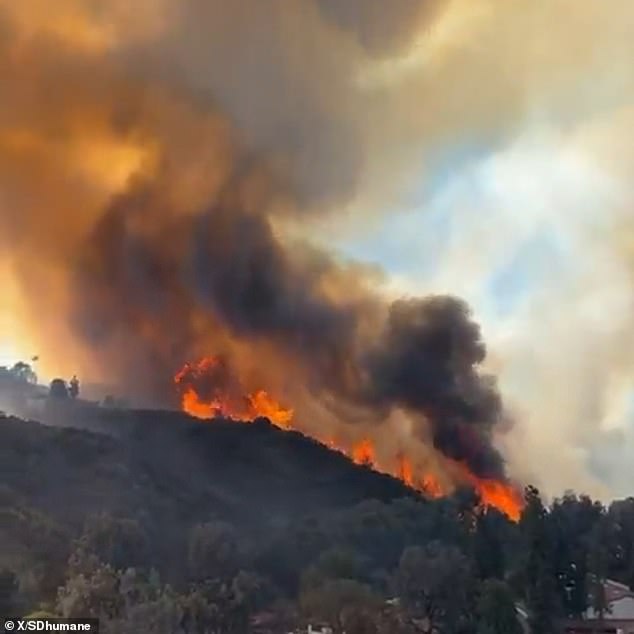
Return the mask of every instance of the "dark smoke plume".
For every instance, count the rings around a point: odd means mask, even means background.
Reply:
[[[239,196],[221,197],[213,208],[185,217],[151,212],[155,196],[146,192],[119,201],[107,212],[85,246],[87,255],[77,273],[79,292],[78,315],[82,330],[95,347],[129,350],[123,357],[124,366],[129,363],[139,372],[138,363],[147,360],[141,374],[151,379],[146,387],[152,391],[171,376],[186,355],[201,354],[200,337],[194,326],[197,316],[203,315],[213,343],[216,328],[233,340],[266,342],[279,352],[279,361],[301,380],[307,380],[315,391],[365,409],[373,419],[398,407],[425,417],[431,427],[433,445],[448,457],[465,462],[476,475],[499,478],[503,471],[501,458],[491,443],[493,428],[501,418],[502,406],[493,379],[478,370],[486,354],[478,326],[471,319],[468,307],[459,299],[441,296],[400,300],[388,305],[368,289],[358,296],[364,280],[361,273],[345,279],[345,284],[355,284],[357,299],[339,303],[322,290],[339,272],[337,265],[322,253],[303,261],[277,241],[266,216],[248,212],[238,206]],[[148,394],[158,400],[162,393]]]
[[[372,349],[368,361],[370,399],[394,405],[399,404],[412,410],[423,412],[431,424],[434,446],[451,458],[467,462],[473,471],[480,476],[498,477],[502,471],[502,463],[498,453],[491,445],[492,429],[500,421],[502,410],[501,402],[493,377],[481,374],[478,369],[485,357],[485,348],[478,325],[471,320],[468,307],[462,300],[445,296],[430,297],[396,301],[391,305],[386,326],[381,339]]]
[[[503,464],[492,444],[492,432],[501,418],[501,404],[493,381],[479,372],[486,350],[464,302],[447,296],[388,302],[375,287],[374,273],[362,265],[341,262],[324,251],[283,233],[289,218],[299,224],[322,212],[334,214],[355,196],[373,143],[382,111],[377,96],[362,90],[356,74],[368,60],[385,59],[407,48],[441,3],[399,0],[387,5],[377,0],[272,2],[201,0],[154,2],[138,2],[134,18],[117,2],[109,21],[100,14],[77,15],[77,5],[65,0],[54,6],[74,18],[66,23],[94,26],[84,32],[46,30],[34,36],[16,16],[0,16],[0,32],[10,34],[0,45],[0,84],[8,87],[7,102],[0,105],[0,186],[10,205],[0,227],[23,285],[32,291],[34,314],[57,313],[68,323],[92,365],[155,405],[176,405],[173,373],[189,360],[205,354],[221,355],[246,389],[273,386],[285,392],[300,417],[304,397],[324,403],[338,421],[379,424],[397,409],[405,411],[420,424],[421,436],[446,456],[465,462],[477,475],[503,476]],[[37,263],[27,265],[27,253],[37,253]]]

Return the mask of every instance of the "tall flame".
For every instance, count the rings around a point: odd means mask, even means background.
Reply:
[[[293,409],[288,409],[283,407],[276,401],[264,390],[259,390],[247,397],[249,402],[250,412],[253,417],[263,416],[267,418],[273,423],[282,428],[287,429],[291,428],[292,419],[294,413]]]
[[[246,395],[232,395],[226,390],[235,389],[237,385],[226,386],[221,379],[226,378],[220,373],[218,385],[207,386],[207,395],[203,396],[199,386],[210,376],[223,370],[221,361],[216,357],[205,357],[195,363],[186,365],[174,375],[174,382],[180,394],[182,409],[194,417],[205,419],[225,417],[249,422],[258,417],[266,417],[277,427],[287,430],[292,427],[293,410],[282,406],[267,391],[260,389]],[[411,461],[402,451],[396,455],[396,469],[383,469],[378,460],[374,442],[366,436],[346,449],[332,437],[317,440],[330,448],[342,452],[357,464],[366,466],[380,472],[390,473],[404,483],[431,498],[439,498],[451,493],[452,487],[445,487],[434,473],[428,470],[417,472]],[[471,486],[477,491],[483,507],[493,507],[504,513],[513,521],[519,521],[523,507],[523,499],[520,491],[511,484],[491,479],[480,478],[471,472],[465,464],[445,459],[445,463],[455,481]]]
[[[484,506],[497,508],[515,522],[519,521],[524,505],[524,501],[521,492],[517,488],[510,484],[491,479],[485,479],[479,478],[469,471],[465,465],[461,465],[462,472],[465,479],[477,492]]]
[[[353,446],[351,454],[353,461],[358,464],[373,467],[375,467],[375,451],[374,446],[371,440],[365,438]]]
[[[426,473],[417,481],[415,487],[425,493],[430,497],[435,499],[445,496],[446,492],[437,477],[432,473]]]
[[[226,409],[220,401],[216,400],[205,402],[200,399],[193,388],[187,388],[183,393],[181,399],[182,410],[195,417],[203,419],[209,419],[223,414]]]
[[[260,417],[266,417],[274,424],[283,429],[290,429],[294,412],[290,409],[283,407],[264,390],[261,389],[245,396],[239,395],[233,399],[227,394],[223,394],[221,390],[215,388],[207,397],[201,396],[195,384],[221,367],[219,359],[215,357],[205,357],[194,364],[187,363],[174,375],[174,382],[181,395],[181,406],[184,411],[195,417],[203,419],[210,419],[222,416],[247,421]]]
[[[408,458],[404,454],[400,452],[397,457],[398,466],[397,471],[395,475],[406,484],[411,487],[415,486],[414,485],[414,481],[413,468],[411,463]]]

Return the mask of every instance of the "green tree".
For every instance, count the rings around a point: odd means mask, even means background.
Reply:
[[[562,498],[555,500],[548,515],[548,519],[553,541],[553,556],[552,563],[558,588],[558,592],[565,614],[571,617],[580,618],[588,607],[588,589],[587,585],[588,573],[588,552],[592,532],[605,513],[603,506],[587,497],[566,493]]]
[[[181,625],[184,613],[179,601],[180,597],[168,586],[161,586],[159,579],[152,575],[148,578],[134,569],[130,569],[118,574],[119,578],[118,591],[120,596],[119,609],[115,617],[102,621],[101,625],[105,634],[135,634],[140,631],[146,634],[179,634],[183,632]]]
[[[69,618],[90,617],[104,619],[113,619],[118,617],[123,604],[122,597],[119,592],[119,576],[111,566],[99,562],[89,571],[71,574],[64,585],[58,590],[57,611],[64,617]]]
[[[20,361],[13,365],[9,372],[18,382],[33,384],[37,383],[37,376],[30,364]]]
[[[611,553],[610,572],[611,577],[625,583],[634,591],[634,496],[612,503],[607,513],[613,530],[613,534],[610,544]]]
[[[603,517],[595,526],[588,540],[587,585],[591,609],[602,618],[608,607],[605,589],[605,582],[608,577],[610,560],[610,547],[613,537],[613,529],[607,517]]]
[[[101,513],[90,516],[86,519],[82,533],[75,545],[75,550],[71,558],[71,567],[93,556],[99,561],[110,565],[116,570],[124,570],[131,567],[142,567],[149,562],[149,546],[146,534],[138,522],[131,519],[116,518],[107,513]]]
[[[251,614],[248,597],[234,583],[218,580],[210,580],[197,585],[186,595],[181,598],[181,606],[184,611],[183,624],[185,632],[189,633],[208,632],[221,634],[242,634],[249,630],[249,618]]]
[[[525,495],[525,508],[519,525],[524,538],[525,558],[523,581],[523,588],[529,615],[529,621],[532,631],[542,634],[550,634],[556,632],[556,620],[559,614],[558,589],[553,566],[554,554],[553,542],[548,521],[548,514],[543,504],[538,490],[533,487],[527,487]]]
[[[473,554],[476,573],[479,579],[498,578],[503,578],[505,570],[505,557],[503,541],[504,520],[497,511],[488,509],[477,515],[473,537]]]
[[[181,624],[183,619],[184,613],[179,596],[168,587],[155,596],[146,598],[129,606],[118,618],[101,621],[101,628],[105,634],[169,634],[186,634]]]
[[[215,579],[231,580],[240,569],[241,559],[241,554],[238,542],[235,535],[235,530],[229,523],[214,521],[194,526],[190,535],[188,550],[188,560],[190,575],[193,580],[200,581]]]
[[[340,547],[335,547],[325,551],[318,557],[317,561],[308,568],[302,576],[302,587],[308,588],[317,587],[329,580],[336,579],[350,579],[362,581],[362,567],[360,559],[354,552],[349,549]]]
[[[559,603],[557,599],[557,586],[552,569],[546,562],[540,561],[536,569],[536,577],[533,585],[529,591],[527,601],[527,606],[529,614],[529,624],[532,632],[539,632],[542,634],[554,634],[559,631],[556,624],[559,613]]]
[[[477,634],[522,634],[522,629],[517,616],[514,598],[510,589],[505,582],[495,579],[490,579],[483,582],[481,587],[476,609],[477,617]]]
[[[371,590],[368,586],[349,579],[336,579],[327,581],[318,587],[305,590],[300,597],[300,605],[304,617],[309,620],[313,619],[327,623],[336,634],[375,634],[377,630],[377,616],[380,605],[380,600]]]
[[[408,547],[403,553],[396,574],[396,587],[405,608],[412,617],[425,623],[430,628],[445,629],[457,633],[469,620],[473,612],[474,582],[469,562],[460,550],[452,546],[447,546],[439,542],[432,542],[424,547]]]

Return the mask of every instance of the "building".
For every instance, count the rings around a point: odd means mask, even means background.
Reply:
[[[569,620],[563,623],[563,633],[568,634],[634,634],[634,594],[627,586],[611,580],[607,580],[604,586],[607,609],[601,618],[591,607],[587,610],[583,620]]]

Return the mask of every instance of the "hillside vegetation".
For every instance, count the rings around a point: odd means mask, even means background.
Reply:
[[[324,621],[349,634],[417,632],[434,625],[440,632],[486,634],[519,632],[514,603],[524,601],[539,632],[550,632],[560,616],[581,614],[593,598],[597,580],[610,576],[634,585],[634,499],[617,502],[607,508],[587,498],[569,495],[545,508],[536,489],[527,489],[525,513],[517,526],[494,510],[482,511],[473,492],[465,489],[443,500],[429,501],[397,480],[352,463],[348,458],[298,433],[281,431],[262,419],[247,425],[224,420],[204,424],[176,412],[94,409],[67,419],[71,427],[57,427],[1,416],[0,425],[0,612],[20,615],[37,609],[70,616],[98,615],[106,632],[145,632],[159,634],[281,632],[308,622]]]

